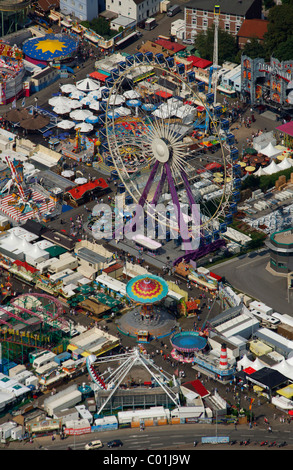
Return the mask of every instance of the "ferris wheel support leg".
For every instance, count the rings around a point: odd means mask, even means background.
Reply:
[[[192,215],[197,217],[196,218],[195,223],[199,225],[197,226],[200,226],[200,213],[197,209],[198,204],[196,204],[195,200],[193,195],[189,184],[187,175],[186,174],[182,169],[181,174],[184,184],[185,188],[188,198],[191,208],[193,208],[196,210],[192,210]]]
[[[158,202],[158,200],[165,182],[166,178],[166,173],[164,168],[163,167],[163,172],[162,177],[159,182],[156,189],[153,199],[151,203],[151,204],[156,205]]]
[[[169,166],[166,162],[164,165],[171,194],[173,203],[176,206],[177,210],[177,220],[179,228],[180,235],[183,241],[184,242],[188,244],[189,242],[189,236],[188,229],[185,223],[183,218],[181,209],[176,190],[173,180],[171,171]]]
[[[160,162],[156,161],[152,169],[145,187],[141,196],[139,200],[139,205],[144,206],[146,199],[152,184],[156,174],[159,164],[159,163]]]

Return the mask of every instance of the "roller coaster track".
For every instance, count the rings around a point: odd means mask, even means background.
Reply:
[[[15,339],[9,338],[0,338],[0,343],[4,343],[6,342],[30,348],[40,349],[44,350],[51,351],[51,349],[48,345],[46,346],[42,345],[38,345],[34,342],[16,341]]]
[[[95,362],[96,358],[94,355],[91,355],[87,357],[86,362],[87,368],[90,375],[93,381],[97,384],[99,388],[106,390],[106,385],[104,381],[97,373],[93,367],[93,363]]]

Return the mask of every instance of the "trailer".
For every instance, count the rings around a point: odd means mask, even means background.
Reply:
[[[150,30],[154,29],[157,25],[156,20],[155,18],[148,18],[145,22],[145,29],[150,31]]]
[[[167,14],[167,16],[172,17],[174,16],[181,11],[181,9],[180,5],[175,4],[177,5],[173,5],[168,9]]]
[[[77,385],[73,385],[60,392],[55,395],[51,396],[44,401],[44,408],[49,416],[53,416],[56,412],[72,407],[76,405],[82,401],[82,393],[78,390]]]
[[[69,253],[65,253],[61,255],[60,255],[58,261],[49,267],[49,272],[50,274],[54,274],[65,270],[68,269],[72,270],[77,268],[79,264],[78,259],[74,256]]]

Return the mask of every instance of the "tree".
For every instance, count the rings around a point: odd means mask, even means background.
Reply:
[[[257,58],[261,58],[265,57],[265,49],[263,45],[259,42],[257,38],[252,38],[251,41],[246,43],[243,49],[243,54],[246,55],[252,59]]]
[[[218,32],[218,61],[219,65],[226,61],[230,61],[235,62],[237,59],[237,44],[236,39],[234,36],[220,28]],[[211,61],[213,60],[214,40],[214,26],[207,29],[207,31],[199,33],[195,39],[195,46],[199,53],[201,57]]]
[[[279,60],[282,61],[292,60],[293,54],[293,37],[291,34],[285,42],[280,43],[278,47],[274,50],[273,56]]]
[[[293,3],[288,4],[278,5],[274,7],[269,10],[268,19],[269,22],[267,31],[264,35],[264,46],[268,57],[274,56],[275,52],[282,43],[285,43],[293,30]]]
[[[263,0],[264,7],[267,11],[268,10],[273,7],[275,6],[275,4],[274,0]]]
[[[81,22],[82,25],[92,30],[104,38],[107,38],[112,36],[117,33],[117,32],[110,29],[110,23],[103,17],[97,17],[99,18],[94,18],[91,22],[85,21]]]

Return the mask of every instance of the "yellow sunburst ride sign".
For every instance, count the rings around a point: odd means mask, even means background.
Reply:
[[[36,46],[36,50],[41,50],[43,53],[48,52],[54,53],[57,51],[61,51],[61,53],[63,49],[66,48],[66,44],[63,42],[56,39],[48,39],[46,40],[38,42],[40,43]]]

